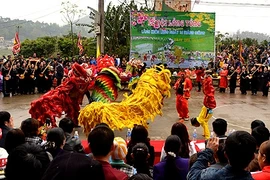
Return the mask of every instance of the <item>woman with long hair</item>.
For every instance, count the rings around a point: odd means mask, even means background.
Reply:
[[[179,151],[179,156],[183,158],[188,158],[192,155],[196,153],[198,153],[197,152],[195,148],[195,144],[189,139],[189,135],[187,129],[187,128],[183,123],[177,122],[175,123],[174,123],[171,129],[171,135],[176,135],[180,138],[181,142],[180,153]],[[164,145],[161,152],[160,162],[161,161],[165,158],[166,154],[164,150]]]
[[[185,180],[188,172],[188,168],[189,160],[188,158],[181,158],[179,155],[180,148],[181,146],[181,142],[180,138],[176,135],[170,135],[166,140],[164,149],[167,155],[165,159],[161,162],[155,165],[153,170],[153,174],[154,180]]]
[[[155,154],[154,147],[150,145],[150,140],[148,137],[148,132],[146,128],[144,126],[140,125],[135,125],[133,129],[132,130],[131,135],[131,139],[129,142],[127,146],[128,148],[128,153],[126,157],[127,164],[133,166],[133,159],[131,156],[132,150],[134,146],[138,143],[143,143],[147,146],[150,156],[148,160],[148,162],[149,166],[153,166],[155,157]]]

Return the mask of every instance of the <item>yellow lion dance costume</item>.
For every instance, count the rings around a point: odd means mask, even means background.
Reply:
[[[138,83],[132,94],[128,96],[127,94],[123,95],[125,96],[122,102],[118,103],[110,103],[94,102],[86,106],[80,110],[79,119],[78,117],[79,123],[83,126],[86,133],[90,132],[95,125],[100,123],[104,123],[108,124],[111,129],[116,129],[120,130],[126,127],[129,128],[133,128],[134,124],[139,124],[147,127],[147,120],[151,119],[153,122],[155,115],[162,115],[161,109],[163,106],[163,101],[164,97],[170,97],[170,88],[171,90],[170,82],[171,72],[167,69],[162,66],[152,68],[148,69],[140,78]]]

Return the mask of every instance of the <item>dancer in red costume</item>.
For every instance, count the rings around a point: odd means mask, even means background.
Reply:
[[[197,93],[198,92],[200,92],[201,91],[201,87],[202,79],[204,75],[204,71],[202,67],[196,67],[195,73],[196,75],[196,81],[198,85]]]
[[[188,69],[184,71],[186,72],[185,75],[184,90],[184,97],[188,100],[190,97],[190,93],[193,87],[192,82],[190,78],[191,74],[191,71]],[[187,118],[189,118],[188,116]]]
[[[207,70],[206,72],[205,70],[205,76],[203,82],[203,89],[204,97],[203,106],[200,113],[198,117],[194,118],[191,119],[191,125],[197,127],[202,126],[204,130],[204,133],[205,139],[209,139],[210,137],[210,133],[208,125],[208,122],[211,118],[213,114],[213,110],[216,106],[216,103],[214,95],[215,90],[212,83],[212,78],[210,74],[213,72],[211,70]]]
[[[178,113],[179,119],[180,121],[187,120],[189,116],[188,104],[188,100],[186,100],[190,97],[190,93],[188,92],[192,89],[189,89],[190,87],[189,81],[187,84],[185,74],[184,72],[180,72],[179,74],[178,72],[179,78],[176,82],[174,86],[174,88],[176,91],[176,108]],[[186,96],[185,98],[185,93],[187,90]],[[186,88],[188,89],[185,89]]]

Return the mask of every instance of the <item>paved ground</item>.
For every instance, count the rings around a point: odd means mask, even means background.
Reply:
[[[214,110],[214,115],[209,124],[211,130],[211,123],[214,118],[223,118],[227,120],[228,124],[228,129],[243,130],[250,131],[250,124],[252,120],[258,119],[262,120],[266,123],[267,127],[270,127],[270,123],[269,119],[270,115],[269,106],[270,98],[263,97],[260,91],[257,96],[251,96],[251,94],[245,95],[241,95],[238,88],[236,94],[229,94],[228,92],[221,94],[216,90],[216,96],[217,106]],[[175,96],[172,90],[172,96],[165,100],[163,110],[163,116],[157,116],[154,121],[155,122],[150,122],[149,131],[149,135],[151,139],[165,139],[170,133],[171,126],[174,122],[178,121],[177,114],[175,107]],[[0,98],[0,110],[5,110],[10,112],[14,118],[15,123],[15,127],[19,127],[22,120],[26,119],[30,116],[28,112],[30,106],[30,102],[40,96],[40,94],[33,95],[29,95],[17,96],[5,98]],[[189,105],[190,117],[194,117],[198,115],[202,106],[203,96],[203,92],[196,92],[194,88],[191,94],[191,98],[189,101]],[[126,129],[122,131],[115,131],[116,136],[120,136],[125,137]],[[184,122],[188,127],[189,132],[191,136],[193,129],[189,122]],[[202,129],[197,127],[199,138],[202,138]],[[79,130],[81,138],[86,138],[80,127]],[[118,102],[122,99],[123,92],[120,92],[120,97],[119,95]],[[87,102],[85,98],[82,106],[85,106]]]

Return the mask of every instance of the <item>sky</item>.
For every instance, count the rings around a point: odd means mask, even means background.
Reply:
[[[248,31],[264,33],[270,35],[270,30],[269,32],[270,25],[269,21],[270,17],[270,0],[200,0],[200,4],[194,4],[192,1],[192,12],[216,12],[216,31],[219,31],[223,33],[227,32],[231,34],[239,30],[242,31]],[[61,2],[68,0],[23,0],[25,1],[17,0],[7,0],[1,3],[1,7],[0,16],[4,17],[8,17],[12,19],[23,19],[43,22],[52,23],[56,23],[60,25],[65,24],[62,16],[60,12],[61,10]],[[87,6],[98,9],[98,0],[70,0],[70,2],[75,3],[79,6],[79,8],[84,10],[86,16],[90,12]],[[118,5],[125,0],[105,0],[105,7],[111,2],[116,5]],[[144,2],[144,0],[135,0],[135,2]],[[245,5],[241,4],[245,2]],[[251,4],[253,5],[246,5]]]

